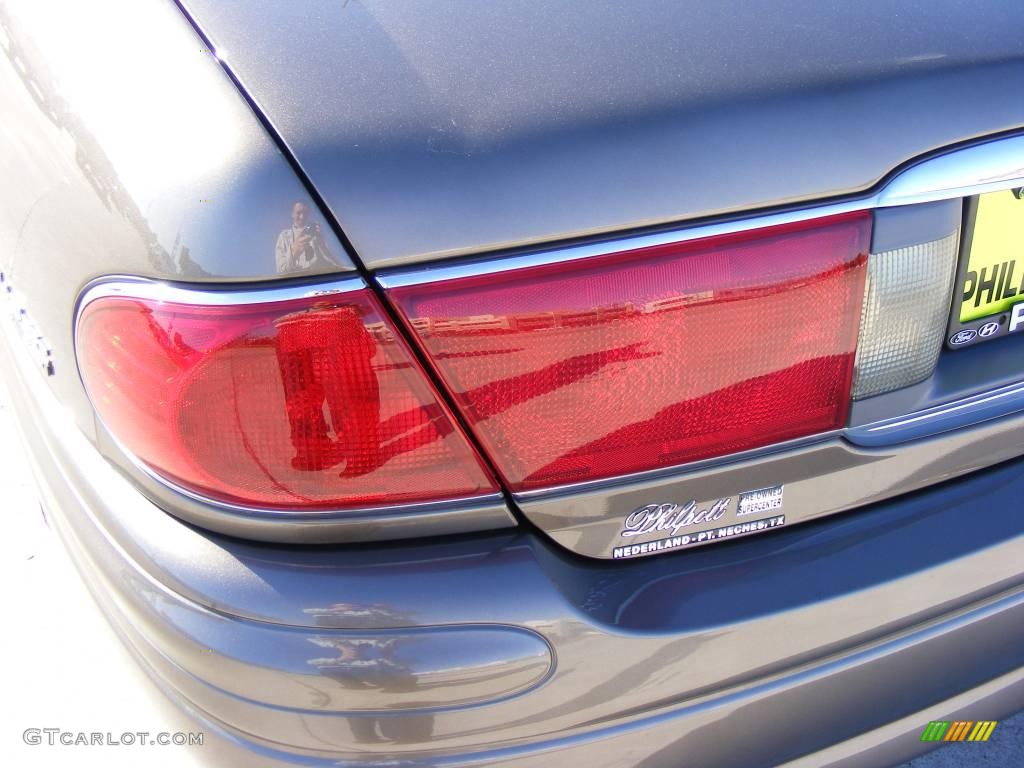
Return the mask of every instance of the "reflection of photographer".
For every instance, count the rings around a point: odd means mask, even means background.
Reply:
[[[375,448],[380,445],[380,406],[379,387],[372,363],[376,353],[376,344],[356,309],[351,307],[332,307],[328,301],[322,306],[286,315],[276,320],[276,350],[285,397],[285,404],[295,455],[290,463],[294,470],[306,472],[321,471],[345,461],[344,478],[371,472],[381,464]],[[332,423],[325,419],[325,403]]]
[[[336,267],[337,263],[331,256],[327,249],[324,237],[319,224],[311,220],[309,209],[306,203],[298,201],[293,204],[291,214],[292,226],[282,231],[278,238],[275,251],[276,269],[278,273],[286,273],[310,270],[320,270]]]

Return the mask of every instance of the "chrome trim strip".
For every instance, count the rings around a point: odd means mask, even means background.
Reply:
[[[312,510],[260,509],[214,501],[182,488],[164,479],[124,452],[124,457],[132,464],[128,471],[137,481],[143,493],[161,508],[187,521],[211,530],[243,538],[282,543],[351,543],[467,533],[514,528],[517,523],[501,493],[490,493],[480,496],[371,508]]]
[[[309,284],[259,288],[246,287],[241,289],[229,288],[222,290],[211,289],[206,286],[191,287],[138,278],[119,276],[110,276],[92,284],[83,292],[79,301],[78,312],[89,303],[99,298],[117,296],[169,303],[190,305],[227,306],[241,304],[259,304],[346,293],[366,288],[366,283],[362,278],[349,276]]]
[[[942,405],[894,418],[845,429],[844,437],[855,445],[869,447],[892,446],[1013,414],[1024,410],[1024,382],[1020,382]]]
[[[1024,136],[1013,136],[973,145],[928,158],[900,172],[875,193],[853,200],[717,222],[642,235],[569,246],[510,256],[486,257],[474,260],[381,271],[374,277],[381,287],[389,289],[498,273],[538,266],[561,263],[646,247],[691,241],[696,239],[734,233],[850,212],[934,201],[1024,186]]]
[[[182,487],[148,467],[113,434],[95,412],[102,453],[133,478],[148,498],[170,514],[212,530],[251,539],[282,542],[376,541],[419,536],[463,533],[512,527],[517,524],[501,492],[469,497],[377,507],[313,510],[250,507],[218,501]],[[352,276],[306,284],[232,290],[209,290],[205,286],[193,288],[141,278],[115,276],[94,283],[81,294],[75,314],[75,344],[82,310],[92,301],[106,297],[137,298],[164,303],[224,306],[236,304],[261,304],[353,292],[367,287],[364,279]]]
[[[866,210],[873,208],[871,198],[780,213],[766,214],[675,230],[572,246],[520,255],[508,256],[433,266],[420,266],[414,269],[389,270],[378,273],[375,278],[382,288],[389,289],[475,276],[500,273],[526,268],[561,263],[654,246],[681,243],[703,238],[735,233],[844,213]]]
[[[505,505],[501,494],[497,492],[467,497],[462,497],[425,502],[399,504],[388,506],[312,510],[253,507],[214,500],[180,486],[164,478],[143,464],[139,464],[139,468],[150,476],[153,480],[182,495],[225,514],[242,515],[249,520],[263,519],[276,522],[284,520],[308,523],[321,519],[343,516],[350,520],[399,515],[416,515],[486,507],[498,504]]]
[[[929,158],[907,169],[892,179],[877,195],[877,207],[888,207],[934,201],[954,197],[963,197],[993,191],[1024,186],[1024,136],[1012,136],[974,145]]]
[[[488,507],[498,504],[504,507],[504,499],[500,491],[477,496],[461,497],[426,502],[406,503],[386,506],[308,510],[297,508],[264,508],[226,502],[213,499],[183,487],[164,477],[133,455],[104,425],[107,434],[136,468],[161,486],[219,513],[242,516],[247,520],[263,520],[278,523],[283,521],[307,523],[325,519],[344,517],[346,523],[365,518],[379,518],[400,515],[420,515]]]

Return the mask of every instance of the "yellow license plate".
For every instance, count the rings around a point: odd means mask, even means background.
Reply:
[[[1014,315],[1024,315],[1021,309],[1014,311],[1014,305],[1024,302],[1024,202],[1019,191],[1006,190],[981,195],[978,200],[973,230],[967,250],[968,262],[960,284],[961,292],[958,320],[963,323],[1009,312],[1011,316],[1000,320],[1008,332],[1024,329],[1024,321]]]

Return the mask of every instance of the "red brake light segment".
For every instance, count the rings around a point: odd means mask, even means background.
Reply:
[[[870,213],[855,213],[763,229],[446,281],[391,288],[388,292],[496,467],[512,491],[524,491],[648,470],[736,452],[840,427],[846,420],[870,239]]]
[[[84,307],[78,328],[78,355],[85,385],[104,423],[121,443],[154,471],[186,489],[215,500],[254,507],[320,509],[366,507],[474,496],[496,491],[493,480],[368,290],[253,305],[194,305],[115,296],[95,299]]]

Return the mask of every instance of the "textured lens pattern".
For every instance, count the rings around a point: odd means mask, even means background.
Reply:
[[[727,454],[840,427],[846,421],[871,224],[867,214],[854,214],[721,237],[652,247],[583,260],[395,289],[388,291],[509,488],[524,491],[654,469]]]
[[[930,242],[870,255],[852,398],[860,399],[891,391],[923,381],[933,372],[943,343],[955,270],[958,231],[947,237]]]
[[[239,505],[272,508],[359,508],[472,496],[497,490],[488,473],[368,290],[326,297],[246,306],[199,306],[116,297],[95,300],[85,308],[79,327],[78,348],[84,382],[104,423],[126,448],[158,474],[202,496]]]

